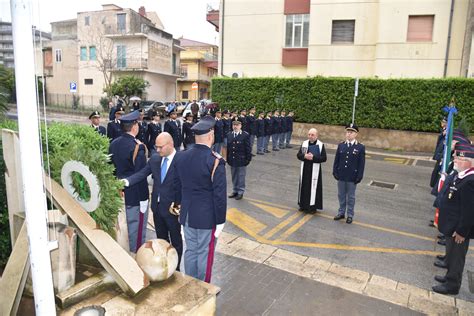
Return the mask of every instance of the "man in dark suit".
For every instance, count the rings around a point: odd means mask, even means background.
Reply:
[[[225,161],[220,155],[212,151],[211,147],[214,141],[214,133],[215,119],[210,116],[206,116],[192,127],[195,135],[196,144],[193,148],[179,153],[176,157],[176,164],[175,168],[177,176],[175,178],[178,195],[176,203],[181,205],[181,209],[179,219],[184,231],[186,246],[184,257],[186,274],[209,283],[211,281],[214,252],[217,240],[224,227],[227,207],[226,200],[226,184]]]
[[[173,139],[174,145],[176,150],[179,151],[182,143],[182,138],[181,125],[180,121],[177,120],[177,113],[175,112],[171,112],[167,115],[169,115],[169,120],[166,121],[164,125],[164,132],[166,132],[170,134]]]
[[[466,255],[469,248],[469,240],[474,238],[474,146],[470,144],[461,144],[456,144],[454,160],[454,169],[458,172],[454,174],[452,181],[448,180],[445,184],[445,194],[440,194],[438,201],[438,205],[440,210],[439,215],[438,230],[446,236],[446,254],[447,272],[445,276],[435,276],[435,280],[442,283],[432,287],[433,291],[442,294],[450,294],[454,295],[458,294],[461,285]]]
[[[91,127],[95,129],[101,136],[105,136],[106,135],[106,131],[105,127],[101,126],[100,123],[100,119],[101,117],[99,112],[97,111],[95,111],[90,114],[89,119],[91,122]]]
[[[111,142],[115,139],[122,135],[122,129],[120,125],[120,119],[125,112],[123,107],[118,105],[117,105],[114,112],[115,118],[114,120],[109,122],[107,126],[107,136],[110,140]]]
[[[120,123],[124,133],[110,143],[109,152],[112,161],[115,167],[115,176],[120,179],[128,177],[139,171],[146,166],[146,161],[147,151],[146,146],[135,138],[139,130],[138,122],[139,114],[137,110],[122,117]],[[149,193],[147,180],[143,179],[132,186],[124,188],[125,205],[130,251],[135,253],[145,241],[147,220],[148,216],[148,205]]]
[[[233,187],[233,191],[229,198],[234,198],[238,200],[242,199],[245,189],[246,166],[249,164],[252,158],[249,135],[247,132],[241,130],[241,122],[237,120],[233,122],[233,132],[228,133],[227,158],[227,162],[231,167],[231,171]]]
[[[175,175],[175,159],[176,151],[174,148],[173,139],[169,133],[163,132],[156,139],[155,147],[158,154],[152,155],[146,166],[138,172],[124,179],[125,187],[133,186],[137,183],[146,180],[151,173],[154,180],[153,185],[151,206],[157,238],[167,240],[177,250],[178,256],[178,265],[177,270],[179,271],[183,248],[181,232],[181,227],[178,220],[178,216],[171,214],[169,211],[171,205],[177,198],[177,192],[174,179]]]
[[[361,182],[364,174],[365,162],[365,146],[356,140],[359,130],[355,124],[352,123],[346,126],[346,140],[338,145],[333,166],[333,176],[338,182],[338,192],[339,208],[338,213],[334,218],[334,220],[345,219],[346,209],[348,217],[346,223],[351,224],[353,220],[355,200],[355,193],[357,184]]]

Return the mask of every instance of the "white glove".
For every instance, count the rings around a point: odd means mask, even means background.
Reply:
[[[144,214],[148,209],[148,200],[144,200],[146,201],[140,201],[140,212]]]
[[[222,233],[225,223],[220,224],[216,225],[215,232],[214,234],[215,238],[218,238],[221,233]]]
[[[126,179],[121,179],[121,180],[126,188],[127,187],[129,186],[129,181]]]

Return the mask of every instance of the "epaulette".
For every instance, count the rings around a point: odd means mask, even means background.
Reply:
[[[135,142],[140,145],[143,144],[141,141],[135,138]]]

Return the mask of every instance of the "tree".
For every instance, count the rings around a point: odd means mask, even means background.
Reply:
[[[9,69],[6,68],[2,65],[0,65],[0,114],[4,114],[8,109],[8,103],[12,94],[12,92],[14,89],[14,79],[13,72]]]
[[[121,97],[125,101],[125,105],[127,112],[129,105],[129,100],[131,96],[137,96],[141,97],[145,90],[149,85],[148,81],[147,81],[142,78],[137,77],[132,75],[129,75],[120,77],[113,82],[111,86],[111,91],[112,95],[117,95]]]

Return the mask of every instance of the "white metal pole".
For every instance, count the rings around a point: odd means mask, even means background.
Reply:
[[[43,182],[43,174],[40,150],[40,143],[38,119],[36,106],[37,102],[36,96],[34,54],[31,17],[31,4],[29,0],[10,0],[11,8],[15,65],[15,75],[20,144],[20,159],[22,170],[24,201],[29,244],[29,248],[36,315],[56,315],[49,246],[48,241],[46,197]]]
[[[356,78],[355,82],[354,93],[353,103],[352,116],[352,124],[356,123],[355,122],[355,117],[356,103],[356,99],[358,95],[358,90],[359,78]]]

